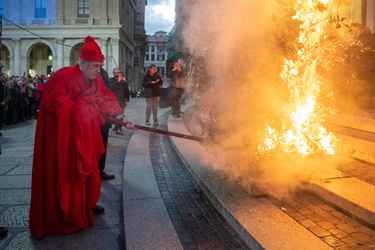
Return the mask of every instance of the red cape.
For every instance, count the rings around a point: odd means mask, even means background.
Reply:
[[[110,90],[104,86],[103,80],[99,75],[96,79],[90,82],[77,65],[70,67],[65,67],[55,73],[46,86],[39,111],[35,137],[32,177],[29,231],[39,239],[47,235],[58,235],[71,233],[83,228],[87,228],[94,225],[92,208],[94,208],[100,197],[101,182],[98,164],[101,155],[105,150],[102,141],[100,127],[104,122],[104,118],[113,115],[124,114],[116,98]]]

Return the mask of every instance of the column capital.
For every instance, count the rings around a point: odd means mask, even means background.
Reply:
[[[19,45],[21,41],[21,39],[19,38],[14,39],[16,38],[12,38],[13,43],[16,43],[14,44]]]
[[[111,38],[111,40],[114,45],[118,45],[120,40],[119,38]]]
[[[55,41],[60,45],[64,45],[64,39],[62,38],[56,38]]]

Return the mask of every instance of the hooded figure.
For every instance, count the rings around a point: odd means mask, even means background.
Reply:
[[[104,150],[100,129],[106,117],[124,114],[112,92],[105,86],[99,74],[105,58],[93,37],[88,36],[80,52],[79,65],[62,68],[54,73],[45,89],[41,103],[36,128],[32,176],[29,231],[39,239],[47,235],[58,235],[72,233],[80,229],[94,226],[93,210],[100,197],[101,180],[98,168],[99,159]],[[128,124],[135,126],[129,119]]]

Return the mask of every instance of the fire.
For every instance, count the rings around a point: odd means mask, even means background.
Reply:
[[[317,67],[320,61],[323,52],[318,45],[321,39],[325,39],[324,31],[327,24],[326,19],[328,15],[327,6],[330,0],[319,1],[309,0],[297,0],[296,7],[296,14],[293,18],[302,22],[299,35],[299,48],[296,58],[292,60],[285,59],[282,72],[280,76],[288,87],[291,99],[289,106],[284,108],[283,113],[287,114],[286,121],[282,120],[278,128],[268,125],[266,129],[266,138],[261,146],[257,147],[262,151],[269,151],[275,149],[279,149],[285,152],[289,152],[305,154],[317,153],[334,154],[334,137],[321,124],[322,122],[318,100],[323,79],[317,72]]]

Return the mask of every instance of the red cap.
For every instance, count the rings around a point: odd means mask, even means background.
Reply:
[[[79,57],[86,60],[91,61],[99,62],[103,63],[105,59],[104,55],[102,53],[100,48],[96,42],[95,43],[95,38],[90,36],[87,36],[84,40],[84,44],[80,51],[80,53]]]
[[[46,76],[43,74],[40,75],[41,78]]]

